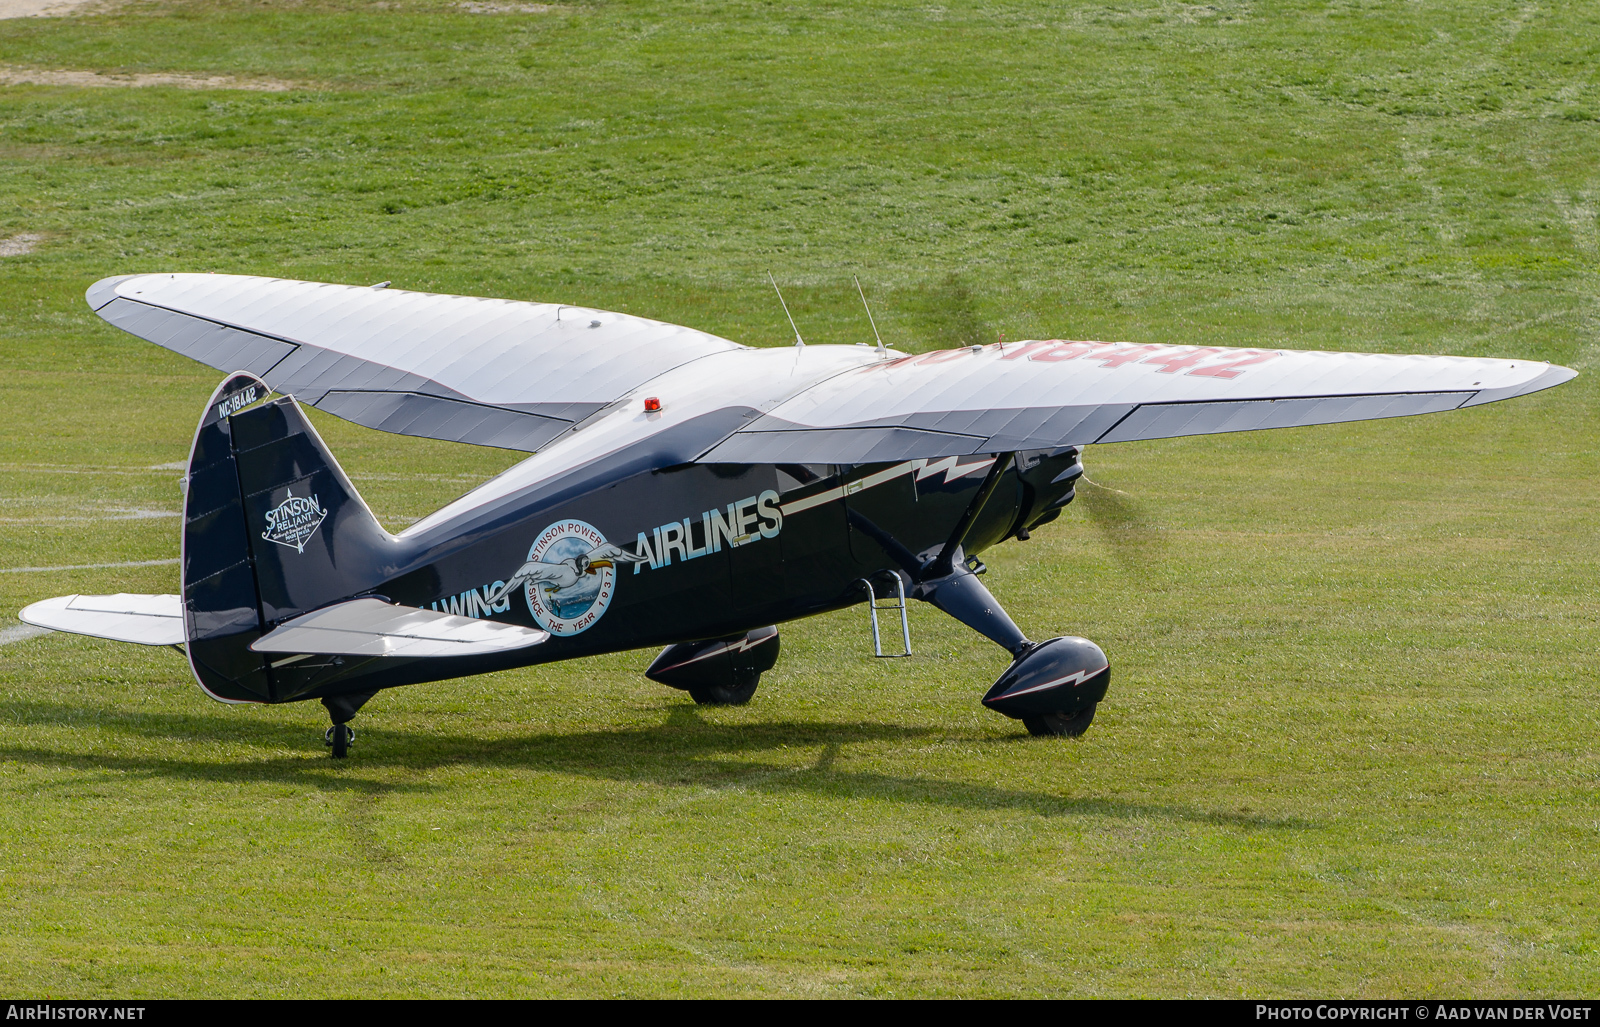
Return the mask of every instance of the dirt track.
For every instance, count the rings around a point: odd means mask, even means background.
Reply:
[[[96,72],[64,70],[35,70],[0,66],[0,85],[44,85],[94,87],[131,87],[170,86],[195,89],[229,89],[280,92],[295,88],[291,83],[269,80],[244,80],[226,76],[204,76],[175,73],[106,74]]]
[[[0,19],[39,16],[50,16],[67,14],[78,8],[91,5],[97,0],[0,0]]]

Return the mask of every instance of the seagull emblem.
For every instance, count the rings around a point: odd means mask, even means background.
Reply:
[[[617,563],[632,564],[646,561],[648,557],[631,554],[610,543],[605,543],[585,553],[554,563],[528,561],[501,587],[486,602],[491,605],[527,582],[536,583],[546,595],[554,595]]]

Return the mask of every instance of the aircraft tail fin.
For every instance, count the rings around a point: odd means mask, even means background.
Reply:
[[[380,526],[292,396],[273,399],[267,383],[249,373],[235,372],[214,392],[197,429],[186,479],[182,564],[182,590],[189,660],[199,683],[210,694],[225,701],[282,702],[316,688],[318,676],[302,665],[291,672],[275,673],[272,655],[252,651],[250,645],[282,621],[370,589],[386,578],[405,547]]]

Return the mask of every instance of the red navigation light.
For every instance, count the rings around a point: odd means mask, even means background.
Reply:
[[[661,403],[659,399],[655,397],[649,397],[644,400],[644,410],[648,412],[656,412],[661,410]]]

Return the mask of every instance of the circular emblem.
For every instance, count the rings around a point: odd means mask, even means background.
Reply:
[[[596,558],[596,551],[606,546],[606,539],[598,529],[583,521],[568,519],[549,525],[535,540],[528,553],[528,561],[545,565],[541,573],[529,579],[524,588],[525,597],[534,619],[542,628],[557,636],[572,636],[592,627],[606,611],[615,592],[615,571],[611,559]]]

